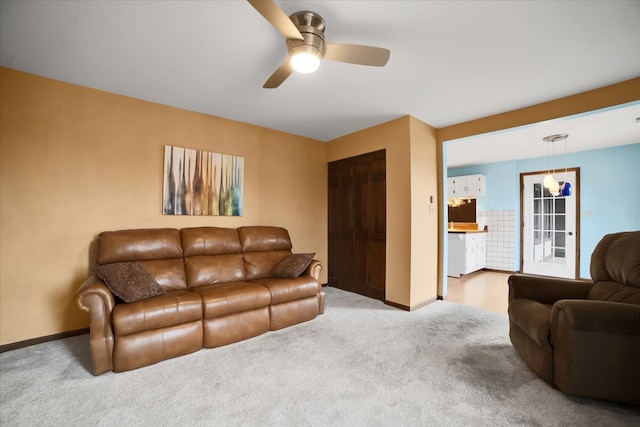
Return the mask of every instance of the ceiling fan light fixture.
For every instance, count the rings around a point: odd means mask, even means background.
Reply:
[[[300,73],[306,74],[314,72],[319,68],[320,60],[320,52],[315,47],[308,45],[300,45],[291,49],[290,54],[290,64],[294,70]]]
[[[388,49],[364,45],[343,43],[325,44],[325,33],[326,26],[323,18],[318,14],[312,11],[298,11],[288,16],[273,0],[247,0],[251,5],[260,14],[285,37],[288,54],[284,61],[271,75],[262,87],[268,89],[278,88],[294,71],[301,73],[311,73],[317,70],[322,59],[359,65],[376,66],[381,67],[387,64],[390,54]]]

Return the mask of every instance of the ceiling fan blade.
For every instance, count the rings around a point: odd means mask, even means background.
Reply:
[[[347,44],[326,44],[326,51],[323,58],[331,60],[355,64],[373,66],[384,66],[387,62],[391,52],[387,49],[363,45]]]
[[[274,71],[274,72],[268,79],[263,86],[263,88],[276,88],[282,84],[288,77],[294,71],[290,64],[289,58],[287,58],[279,68]]]
[[[273,0],[247,0],[251,5],[269,22],[288,39],[292,39],[303,40],[301,33],[289,18],[278,6]]]

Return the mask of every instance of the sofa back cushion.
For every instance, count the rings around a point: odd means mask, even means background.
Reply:
[[[185,228],[180,231],[184,253],[187,282],[189,288],[216,283],[239,281],[245,280],[245,266],[241,251],[241,246],[236,229],[212,227],[198,227],[194,228]]]
[[[260,226],[247,226],[238,228],[238,234],[242,250],[247,280],[259,279],[268,277],[274,266],[291,254],[292,245],[288,231],[284,228],[280,227]]]
[[[640,231],[609,234],[603,237],[596,247],[591,258],[590,273],[595,284],[587,297],[590,299],[640,304]]]
[[[165,291],[187,289],[182,250],[179,231],[175,229],[140,229],[100,232],[98,239],[98,250],[97,263],[102,265],[120,262],[137,262],[142,265]]]

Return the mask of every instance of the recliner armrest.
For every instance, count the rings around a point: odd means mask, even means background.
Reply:
[[[559,317],[564,316],[569,327],[578,330],[596,333],[627,334],[637,334],[640,341],[640,306],[633,304],[592,300],[569,300],[557,301],[552,308],[551,317],[551,336],[554,337],[554,330],[557,331],[559,327]]]
[[[640,404],[640,366],[637,362],[637,358],[640,353],[640,306],[634,304],[589,300],[561,300],[554,305],[551,314],[550,336],[553,347],[553,366],[554,384],[565,393],[580,395],[636,404]]]
[[[89,312],[90,316],[90,345],[92,356],[94,374],[98,375],[105,372],[113,370],[112,356],[114,343],[111,315],[115,304],[115,298],[107,286],[99,279],[96,276],[92,275],[82,284],[76,293],[75,300],[76,306],[81,310]]]
[[[509,288],[509,296],[508,301],[510,302],[516,299],[524,298],[533,300],[543,304],[553,305],[558,301],[564,299],[586,299],[588,294],[594,283],[574,280],[537,276],[519,274],[515,274],[510,276],[508,280]]]

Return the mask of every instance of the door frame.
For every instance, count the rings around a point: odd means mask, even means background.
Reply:
[[[580,279],[580,237],[581,233],[580,214],[581,210],[580,205],[580,167],[574,167],[570,168],[564,168],[551,170],[551,174],[560,174],[566,171],[575,171],[576,181],[573,187],[576,204],[575,215],[575,266],[574,279]],[[524,220],[525,216],[524,207],[524,176],[546,174],[550,172],[548,170],[525,172],[520,173],[520,187],[519,185],[520,199],[520,262],[519,273],[523,273],[524,267]]]

